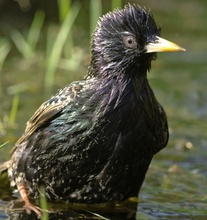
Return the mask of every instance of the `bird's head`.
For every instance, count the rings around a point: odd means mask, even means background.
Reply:
[[[156,52],[167,51],[179,51],[184,49],[175,44],[165,40],[159,37],[160,33],[160,28],[158,28],[150,11],[140,7],[140,6],[128,4],[121,10],[117,10],[108,13],[102,17],[99,21],[93,36],[92,47],[91,74],[97,76],[98,74],[105,75],[130,73],[130,70],[140,68],[146,73],[146,70],[150,68],[151,62],[156,56]]]

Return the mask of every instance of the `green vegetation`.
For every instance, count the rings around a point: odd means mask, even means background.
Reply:
[[[102,7],[101,0],[92,1],[92,0],[90,2],[90,33],[92,34],[96,26],[97,22],[99,19],[99,18],[102,14]]]
[[[16,29],[13,29],[10,36],[18,50],[21,54],[25,60],[32,58],[32,56],[36,53],[37,45],[39,40],[40,34],[44,21],[44,13],[41,11],[37,11],[35,15],[32,23],[27,35],[26,40],[24,37],[21,32]]]
[[[12,104],[9,118],[9,122],[11,126],[14,125],[15,121],[18,108],[19,100],[19,93],[16,93],[14,96]]]
[[[58,65],[58,63],[62,53],[64,45],[65,45],[67,38],[74,23],[74,21],[78,13],[80,7],[79,4],[74,4],[71,8],[62,24],[56,39],[54,43],[53,44],[51,51],[50,48],[51,45],[47,45],[48,52],[47,53],[48,55],[47,60],[47,64],[45,78],[45,88],[47,92],[51,92],[54,81],[54,77],[55,71]],[[50,35],[51,34],[48,34],[48,39]]]
[[[5,145],[9,143],[9,141],[6,142],[0,145],[0,149],[4,147],[5,146],[7,146]]]
[[[0,98],[2,98],[2,81],[1,74],[3,65],[8,54],[11,48],[11,45],[8,40],[4,39],[5,38],[0,38]]]
[[[87,39],[81,39],[87,42],[90,42],[89,38],[95,27],[97,21],[103,12],[103,6],[107,7],[107,11],[111,10],[115,7],[121,7],[122,0],[111,1],[111,5],[100,0],[92,0],[88,1],[88,8],[90,13],[85,17],[79,14],[83,3],[76,1],[72,2],[71,0],[57,0],[59,25],[46,21],[46,17],[45,12],[41,10],[37,10],[31,23],[26,29],[20,29],[13,27],[9,27],[9,32],[4,38],[0,38],[0,98],[4,101],[6,96],[8,97],[5,105],[4,102],[0,108],[0,138],[3,134],[2,140],[4,143],[10,129],[16,129],[15,124],[18,114],[20,114],[18,111],[24,101],[23,98],[28,91],[33,93],[34,89],[37,90],[43,89],[43,97],[49,97],[54,91],[54,85],[56,82],[56,72],[67,72],[68,76],[68,82],[80,77],[75,75],[84,65],[84,72],[86,72],[86,67],[89,62],[88,58],[86,59],[89,55],[84,50],[85,48],[89,48],[89,43],[87,47],[83,48],[81,44],[77,43],[76,38],[77,33],[73,33],[77,23],[84,23],[85,32],[89,31],[87,35]],[[4,80],[5,76],[4,70],[5,66],[10,65],[11,62],[15,67],[12,72],[8,72],[8,76],[13,77],[10,81],[10,85],[6,86]],[[27,82],[23,79],[23,73],[25,78],[27,78]],[[3,90],[2,84],[4,84],[4,88]],[[21,78],[18,76],[22,74]],[[6,106],[5,110],[3,106]]]
[[[89,38],[93,31],[99,18],[103,12],[103,2],[100,0],[92,0],[88,1],[89,14],[88,14],[87,18],[83,16],[80,18],[81,3],[70,0],[57,0],[59,23],[58,25],[51,23],[45,23],[46,19],[45,12],[41,10],[36,11],[36,12],[30,26],[26,29],[19,29],[11,26],[9,33],[6,37],[0,39],[0,97],[3,103],[0,108],[0,140],[1,138],[0,148],[3,148],[9,144],[13,145],[17,138],[11,138],[11,132],[15,132],[19,125],[16,125],[17,116],[22,113],[20,111],[22,104],[27,106],[27,103],[23,103],[25,94],[28,90],[33,93],[35,86],[41,87],[43,85],[44,96],[49,96],[53,93],[53,89],[57,72],[64,71],[69,72],[69,80],[74,79],[73,73],[79,71],[85,61],[86,57],[90,55],[85,53],[81,46],[77,47],[77,43],[74,45],[74,37],[77,33],[73,33],[75,27],[77,22],[77,18],[79,15],[79,22],[85,23],[89,26],[84,25],[88,34],[87,42],[90,42]],[[18,80],[11,78],[10,85],[3,87],[5,75],[2,78],[2,74],[7,74],[4,71],[4,64],[6,67],[12,62],[15,66],[12,70],[16,72],[13,76],[18,79],[19,72],[23,72],[24,76],[28,79],[29,83],[25,83],[25,80]],[[43,211],[42,220],[48,220],[47,205],[44,189],[41,189],[40,205]],[[117,1],[113,0],[108,7],[107,11],[121,6],[122,0]],[[37,83],[33,83],[35,70],[43,73],[40,80],[35,79]],[[45,82],[42,84],[37,84],[41,80]],[[5,100],[5,95],[9,98],[6,102]],[[86,67],[90,60],[87,59],[87,60]],[[35,75],[39,77],[39,73]],[[7,106],[4,110],[3,106]],[[89,48],[89,43],[87,45]],[[30,94],[32,99],[32,94]]]
[[[41,220],[48,220],[48,215],[49,217],[48,212],[48,207],[47,200],[45,194],[45,188],[43,187],[41,187],[40,192],[40,206],[42,210],[42,213]]]
[[[191,218],[198,219],[206,219],[207,186],[206,169],[206,160],[207,114],[206,83],[207,79],[206,68],[206,17],[207,13],[205,9],[206,1],[201,0],[197,1],[190,0],[176,1],[161,1],[159,5],[152,1],[132,1],[151,9],[156,19],[158,26],[162,25],[162,37],[174,41],[187,49],[187,53],[179,54],[158,54],[159,59],[153,63],[153,71],[149,75],[151,84],[158,99],[165,108],[168,116],[170,128],[170,141],[167,148],[154,158],[145,180],[140,196],[138,219],[150,219],[150,213],[155,214],[156,218],[175,219]],[[90,36],[98,17],[102,14],[117,7],[121,8],[127,1],[120,0],[108,1],[91,0],[86,1],[58,0],[58,19],[49,20],[46,13],[40,10],[36,12],[30,25],[27,23],[20,27],[14,26],[0,36],[0,153],[0,163],[9,158],[9,152],[16,140],[22,134],[26,122],[42,102],[56,90],[73,80],[80,79],[86,71],[90,56],[89,49]],[[78,10],[69,30],[65,31],[65,38],[57,54],[52,54],[62,28],[67,19],[68,13],[74,13],[73,6]],[[48,64],[56,55],[57,59],[50,72],[52,79],[48,79],[51,83],[46,82],[46,73],[49,68]],[[0,182],[7,199],[12,199],[11,195],[7,196],[2,177]],[[92,12],[93,3],[100,4],[97,11]],[[171,169],[173,164],[178,165],[178,171]],[[41,208],[45,210],[47,206],[41,201]],[[188,143],[192,143],[192,149],[186,149]],[[50,91],[47,91],[46,85],[50,85]],[[2,193],[1,201],[6,197]],[[79,6],[73,4],[79,2]],[[49,218],[44,216],[45,220]]]

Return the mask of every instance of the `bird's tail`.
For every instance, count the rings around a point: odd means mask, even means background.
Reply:
[[[2,173],[8,170],[10,162],[10,161],[11,160],[7,161],[2,164],[0,164],[0,173]]]

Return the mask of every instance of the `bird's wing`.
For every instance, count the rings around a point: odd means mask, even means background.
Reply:
[[[67,105],[78,97],[80,93],[84,88],[87,83],[86,82],[88,81],[80,81],[78,82],[74,82],[68,86],[67,86],[61,90],[55,95],[41,105],[27,123],[26,127],[25,132],[22,137],[18,140],[16,144],[17,146],[22,143],[36,130],[42,126],[56,115]]]

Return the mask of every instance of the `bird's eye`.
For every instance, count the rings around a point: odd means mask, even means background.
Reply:
[[[135,48],[133,49],[137,48],[137,42],[135,38],[131,36],[126,36],[128,37],[124,37],[123,39],[125,46],[129,47],[127,48],[133,48],[131,49]]]

